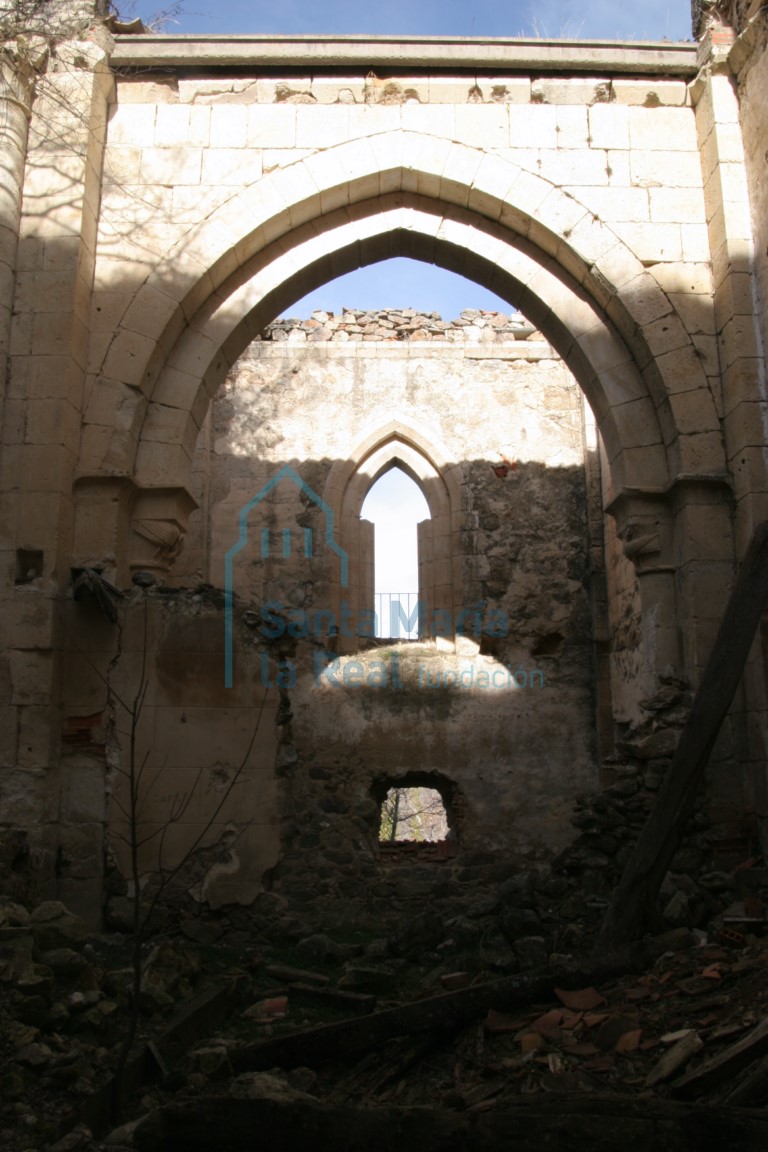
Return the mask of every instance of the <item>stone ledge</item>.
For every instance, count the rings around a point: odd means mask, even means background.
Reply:
[[[333,37],[244,35],[238,36],[149,35],[138,37],[117,37],[111,60],[113,68],[190,67],[206,68],[311,66],[315,67],[358,66],[366,72],[381,66],[394,71],[416,67],[445,70],[493,68],[517,72],[535,69],[558,73],[600,71],[608,75],[637,75],[694,76],[697,69],[697,47],[696,43],[584,41],[555,41],[508,38],[483,39],[439,37],[379,38],[375,36],[341,36]]]

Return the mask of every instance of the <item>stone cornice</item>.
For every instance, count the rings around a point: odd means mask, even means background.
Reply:
[[[382,38],[358,35],[328,37],[245,35],[233,36],[151,35],[117,36],[111,64],[117,69],[152,68],[273,70],[291,68],[342,68],[368,71],[385,67],[391,75],[419,69],[444,72],[488,70],[519,73],[541,73],[693,77],[696,72],[697,45],[692,42],[646,42],[582,41],[504,38],[482,39],[435,37]]]

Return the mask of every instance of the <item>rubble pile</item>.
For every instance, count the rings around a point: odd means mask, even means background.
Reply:
[[[672,667],[660,676],[656,692],[640,703],[646,718],[627,731],[607,765],[614,782],[600,792],[578,796],[572,822],[580,834],[552,863],[552,873],[567,879],[572,887],[557,909],[563,923],[580,919],[587,930],[599,925],[637,839],[648,818],[672,760],[692,699],[687,681]],[[658,897],[658,927],[706,927],[715,932],[722,928],[724,915],[738,916],[734,905],[744,897],[744,886],[738,869],[723,869],[718,858],[718,831],[711,820],[704,797],[700,796]],[[763,906],[755,892],[757,916],[762,919]]]
[[[141,1142],[142,1118],[173,1102],[190,1109],[213,1098],[270,1100],[274,1103],[382,1107],[391,1103],[461,1112],[502,1108],[515,1096],[577,1092],[667,1096],[760,1106],[768,1096],[768,1000],[765,922],[754,916],[748,931],[679,928],[639,946],[618,960],[585,961],[588,932],[574,936],[583,948],[565,951],[569,935],[546,921],[542,899],[570,882],[557,873],[513,875],[453,919],[428,908],[387,933],[304,932],[272,899],[272,918],[253,916],[244,908],[181,922],[143,949],[140,1045],[151,1040],[157,1084],[142,1086],[128,1105],[123,1125],[104,1147],[154,1147]],[[90,935],[80,919],[52,900],[30,911],[7,900],[0,904],[0,1009],[3,1039],[0,1054],[0,1141],[7,1152],[92,1152],[102,1147],[83,1124],[70,1126],[114,1070],[127,1023],[131,979],[129,935]],[[168,1017],[213,975],[219,987],[237,992],[226,1007],[172,1044]],[[750,868],[751,892],[764,891],[768,869]]]
[[[424,966],[391,957],[351,956],[342,947],[333,960],[317,939],[306,942],[306,953],[326,960],[317,971],[263,963],[255,971],[250,993],[258,998],[188,1052],[172,1092],[161,1089],[153,1097],[157,1109],[137,1126],[136,1148],[207,1147],[207,1144],[162,1144],[168,1116],[199,1117],[204,1125],[211,1109],[226,1128],[229,1100],[265,1101],[288,1109],[308,1105],[313,1109],[414,1107],[461,1113],[503,1111],[520,1099],[542,1096],[551,1110],[566,1110],[573,1095],[598,1101],[613,1097],[623,1109],[634,1096],[646,1109],[663,1100],[733,1108],[758,1108],[768,1103],[768,943],[754,935],[740,945],[708,943],[703,935],[679,928],[644,945],[655,961],[622,975],[605,975],[606,965],[595,961],[593,983],[579,981],[583,971],[554,957],[526,981],[507,978],[486,983],[482,972],[447,972],[443,963],[425,974]],[[320,1023],[313,1013],[320,1004],[325,1012]],[[418,969],[423,976],[417,987],[411,984]]]
[[[413,309],[359,310],[345,308],[340,315],[320,310],[314,311],[309,319],[286,318],[274,321],[258,339],[275,342],[303,343],[307,342],[384,341],[440,341],[494,343],[513,340],[543,339],[520,313],[509,314],[471,309],[463,310],[458,318],[445,322],[437,312],[422,313]]]
[[[692,1058],[707,1048],[707,1060],[759,1024],[765,1031],[767,990],[765,980],[768,951],[765,940],[754,937],[741,948],[725,948],[679,930],[667,936],[670,946],[646,972],[601,983],[599,988],[557,988],[547,1004],[534,1004],[513,1012],[489,1008],[482,1019],[465,1030],[455,1039],[446,1069],[449,1086],[444,1103],[463,1108],[502,1091],[564,1090],[567,1086],[595,1091],[600,1082],[588,1079],[567,1085],[567,1078],[552,1081],[551,1074],[569,1070],[606,1075],[606,1081],[639,1091],[660,1086],[679,1076]],[[277,1014],[263,1016],[276,1001],[263,1000],[260,1021],[273,1035],[278,1020],[286,1020],[294,1010],[301,1013],[301,997],[283,996]],[[425,983],[424,992],[471,985],[475,976],[432,973]],[[412,1081],[405,1086],[403,1103],[428,1104],[425,1084]],[[457,1093],[457,1080],[468,1086],[471,1066],[485,1089]],[[506,1080],[488,1086],[489,1072]],[[347,964],[348,973],[362,971],[358,963]],[[761,1030],[755,1038],[761,1053],[764,1047]],[[459,1070],[455,1065],[457,1050],[465,1065]],[[768,1074],[760,1094],[768,1097]],[[377,978],[380,986],[385,972],[379,971]],[[304,978],[323,979],[305,972]]]
[[[480,1026],[468,1027],[453,1045],[453,1066],[444,1065],[446,1106],[466,1108],[516,1093],[581,1091],[670,1092],[688,1100],[706,1095],[716,1082],[715,1077],[696,1077],[696,1073],[754,1031],[755,1057],[763,1052],[768,1031],[768,989],[765,984],[768,948],[764,939],[753,938],[740,949],[705,943],[666,952],[645,972],[602,983],[597,988],[557,989],[549,1002],[529,1006],[523,1011],[503,1012],[490,1007]],[[746,1105],[768,1102],[768,1068],[762,1084],[749,1093],[739,1090],[738,1100]],[[413,1082],[403,1090],[401,1103],[426,1103]],[[717,1088],[737,1077],[725,1060]],[[737,1083],[730,1083],[722,1101],[736,1093]]]
[[[58,901],[45,901],[31,911],[18,903],[0,899],[0,1146],[7,1152],[17,1149],[41,1149],[53,1138],[63,1117],[88,1098],[112,1073],[127,1025],[133,972],[129,960],[130,946],[125,936],[97,936],[89,932],[84,922]],[[200,972],[199,957],[187,946],[180,948],[167,940],[148,946],[144,960],[140,1009],[143,1026],[157,1026],[183,1000],[192,994]]]

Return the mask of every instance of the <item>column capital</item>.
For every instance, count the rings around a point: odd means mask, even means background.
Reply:
[[[197,507],[197,503],[185,488],[170,488],[144,489],[137,494],[131,517],[128,564],[130,572],[150,571],[162,582],[182,548],[188,517]]]

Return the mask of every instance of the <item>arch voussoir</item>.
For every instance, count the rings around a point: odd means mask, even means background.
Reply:
[[[623,436],[611,409],[649,395],[657,412],[668,392],[663,354],[657,361],[643,334],[650,317],[662,319],[674,310],[667,296],[629,248],[573,194],[503,158],[437,135],[405,129],[370,134],[306,156],[242,189],[159,261],[145,283],[142,303],[175,280],[182,331],[176,313],[156,321],[151,355],[139,377],[145,390],[158,389],[151,402],[166,406],[163,366],[195,376],[208,394],[236,355],[271,316],[269,302],[290,298],[293,288],[399,252],[428,260],[490,284],[543,330],[574,371],[600,420],[614,460],[620,459]],[[680,352],[687,353],[687,388],[707,382],[683,325],[676,332],[690,347],[675,347],[674,378]],[[669,429],[657,427],[657,443],[670,443]],[[188,444],[189,433],[175,430],[176,443]],[[139,467],[140,484],[158,482]],[[191,419],[189,409],[177,408],[177,420]],[[672,407],[664,417],[675,423]],[[642,408],[646,424],[651,409]]]

